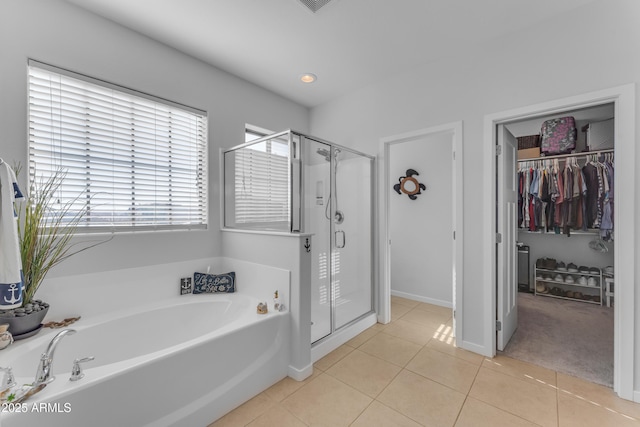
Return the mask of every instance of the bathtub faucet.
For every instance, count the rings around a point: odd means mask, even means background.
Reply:
[[[58,344],[63,337],[67,335],[71,335],[76,333],[76,330],[72,329],[65,329],[58,333],[50,342],[45,352],[41,356],[33,386],[36,386],[53,381],[54,377],[52,376],[54,352]]]
[[[16,383],[12,371],[11,367],[4,368],[0,367],[0,372],[3,375],[2,380],[0,383],[0,394],[12,388]]]

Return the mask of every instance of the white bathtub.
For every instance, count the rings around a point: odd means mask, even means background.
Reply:
[[[77,330],[76,334],[63,337],[55,352],[53,371],[56,379],[43,390],[26,401],[22,407],[27,413],[1,413],[0,418],[2,427],[45,425],[50,426],[205,426],[240,404],[286,376],[289,362],[289,317],[287,312],[262,315],[256,313],[257,299],[237,294],[190,295],[148,305],[136,311],[119,311],[91,319],[84,318],[69,327]],[[36,337],[18,342],[0,353],[0,366],[11,366],[18,383],[31,383],[35,374],[39,357],[58,330],[44,330]],[[76,383],[68,380],[74,359],[93,355],[96,359],[83,365],[85,377]]]

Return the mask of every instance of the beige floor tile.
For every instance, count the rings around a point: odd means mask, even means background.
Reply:
[[[326,373],[364,393],[371,397],[375,398],[393,379],[398,374],[402,368],[398,366],[374,356],[368,354],[359,350],[354,350],[326,371]]]
[[[521,379],[544,385],[550,385],[555,386],[557,382],[556,377],[556,372],[552,370],[535,365],[530,363],[507,357],[498,355],[492,359],[484,358],[482,366]]]
[[[378,401],[419,423],[429,426],[445,426],[449,427],[453,425],[465,400],[465,395],[404,369],[378,397]]]
[[[437,330],[443,325],[448,325],[451,319],[451,316],[445,316],[445,315],[425,310],[413,309],[402,317],[402,320],[407,321],[425,326],[433,330]]]
[[[264,391],[264,393],[276,402],[280,402],[287,397],[309,382],[314,378],[319,375],[322,371],[314,368],[312,375],[302,381],[297,381],[289,377],[285,378]]]
[[[444,353],[425,347],[411,360],[405,368],[439,383],[454,389],[464,394],[468,393],[479,369],[479,365],[474,364]]]
[[[407,313],[412,310],[412,308],[402,304],[392,302],[391,305],[391,320],[392,322],[397,320],[404,316]]]
[[[387,324],[377,323],[373,325],[367,330],[374,330],[378,332],[380,332],[384,330],[389,325]]]
[[[275,426],[282,427],[306,427],[307,425],[280,405],[276,405],[247,425],[247,427],[271,427]]]
[[[429,311],[432,312],[437,313],[447,318],[451,318],[453,316],[453,312],[452,308],[434,305],[435,304],[423,303],[419,303],[415,308],[419,310]]]
[[[557,427],[557,410],[556,389],[546,385],[541,385],[514,377],[483,366],[481,367],[468,395],[488,404],[540,425],[546,427]]]
[[[244,426],[268,411],[276,405],[276,402],[270,398],[265,394],[261,393],[233,410],[210,425],[209,427],[231,427]]]
[[[434,334],[434,330],[430,327],[407,321],[403,319],[392,322],[384,331],[384,333],[398,337],[413,342],[422,346],[426,344],[431,339]]]
[[[426,347],[439,351],[478,365],[483,364],[484,356],[463,349],[455,346],[455,340],[433,338],[427,343]]]
[[[419,305],[421,303],[418,301],[402,297],[392,295],[391,298],[391,303],[395,303],[407,306],[411,308],[413,308]]]
[[[282,406],[302,421],[309,425],[338,426],[347,426],[357,418],[372,401],[371,398],[349,386],[326,374],[322,373],[283,401]]]
[[[358,350],[362,351],[397,365],[403,367],[417,354],[421,347],[420,345],[408,341],[382,332],[378,334],[359,347]]]
[[[454,427],[536,427],[536,424],[506,412],[480,401],[470,397],[467,397],[457,421]]]
[[[380,332],[376,329],[369,328],[347,342],[346,344],[352,347],[357,348],[365,342]]]
[[[361,414],[351,426],[352,427],[387,427],[391,426],[398,427],[420,427],[420,425],[409,418],[386,406],[377,401],[373,401],[369,407]]]
[[[610,426],[621,427],[632,426],[639,427],[640,421],[596,405],[588,401],[579,399],[562,392],[558,395],[559,406],[558,411],[559,425],[562,427],[595,427]]]
[[[610,388],[560,373],[557,373],[557,384],[560,393],[572,395],[579,399],[585,400],[591,402],[595,405],[600,405],[606,409],[614,411],[636,419],[640,421],[640,404],[619,398]]]
[[[354,348],[346,345],[342,345],[336,349],[314,363],[314,367],[322,371],[326,370],[341,359],[354,350]]]

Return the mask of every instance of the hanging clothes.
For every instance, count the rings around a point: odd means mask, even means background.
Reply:
[[[606,161],[608,162],[603,163],[603,172],[604,180],[606,183],[603,204],[603,210],[602,221],[600,227],[600,235],[603,240],[608,241],[613,240],[613,206],[614,184],[614,171],[612,162]]]
[[[14,171],[0,158],[0,309],[8,309],[20,307],[22,303],[23,280],[20,250],[17,226],[17,217],[14,201],[24,197],[18,186]]]
[[[518,193],[518,226],[529,231],[541,231],[561,233],[569,236],[573,230],[587,231],[591,229],[600,229],[600,234],[604,241],[613,239],[614,181],[613,153],[608,153],[600,160],[593,155],[575,156],[519,162],[517,171]]]

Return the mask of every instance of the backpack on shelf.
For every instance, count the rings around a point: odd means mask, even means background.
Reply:
[[[541,130],[541,153],[544,155],[552,155],[569,153],[576,147],[577,131],[574,117],[568,116],[560,118],[548,120],[543,123]]]

